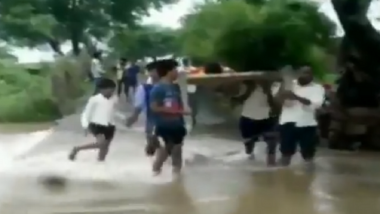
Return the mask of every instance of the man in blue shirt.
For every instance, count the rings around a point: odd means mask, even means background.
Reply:
[[[135,93],[138,83],[138,75],[140,71],[140,67],[134,62],[131,62],[130,66],[126,69],[126,72],[124,78],[124,83],[125,89],[124,87],[126,97],[128,98],[129,96],[129,90],[131,87],[132,91],[132,94],[136,94]]]
[[[138,86],[135,94],[134,105],[134,110],[131,116],[127,120],[127,127],[131,126],[137,121],[139,116],[141,112],[145,112],[146,116],[145,128],[146,140],[147,140],[146,153],[150,156],[154,154],[159,144],[157,137],[153,133],[154,126],[154,122],[152,119],[151,111],[148,105],[149,105],[150,96],[150,92],[153,86],[159,79],[155,68],[156,62],[152,62],[147,65],[146,68],[149,74],[149,76],[152,82],[142,84]]]
[[[157,152],[157,157],[153,165],[153,170],[155,174],[159,174],[163,164],[170,154],[172,158],[173,170],[174,173],[179,173],[182,167],[182,144],[187,133],[183,116],[185,113],[181,97],[181,92],[179,86],[174,83],[178,76],[177,69],[178,63],[173,60],[163,60],[156,65],[156,70],[160,80],[157,84],[154,85],[150,93],[150,107],[155,127],[155,135],[161,138],[165,144],[165,148],[159,148]]]

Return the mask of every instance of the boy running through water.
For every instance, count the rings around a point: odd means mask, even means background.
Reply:
[[[181,97],[181,92],[179,86],[173,82],[177,80],[178,73],[176,69],[178,65],[176,61],[172,60],[163,60],[156,64],[156,71],[160,79],[160,81],[154,85],[150,93],[150,107],[154,121],[155,129],[155,135],[163,139],[165,146],[158,148],[155,162],[153,164],[153,173],[158,174],[161,172],[162,166],[169,156],[170,155],[172,159],[173,173],[179,173],[182,167],[182,147],[184,139],[187,133],[185,126],[184,115],[185,114]]]
[[[154,122],[152,119],[151,111],[149,107],[150,93],[151,89],[152,89],[154,84],[158,82],[159,79],[155,68],[156,62],[152,62],[147,65],[146,68],[149,74],[150,82],[143,84],[139,85],[137,89],[135,94],[134,105],[134,110],[131,116],[127,120],[127,127],[131,127],[137,121],[139,116],[142,111],[144,111],[146,115],[145,130],[147,144],[146,148],[146,152],[148,156],[154,155],[156,149],[159,145],[158,138],[153,134]]]
[[[117,99],[113,96],[116,86],[115,82],[109,79],[101,79],[98,85],[99,93],[94,95],[89,99],[83,112],[81,118],[82,127],[85,129],[86,133],[89,132],[95,137],[95,142],[93,143],[75,147],[72,150],[69,156],[69,160],[74,160],[79,152],[83,150],[87,150],[98,149],[98,161],[104,161],[108,153],[109,147],[112,140],[114,136],[115,131],[114,116],[115,108]]]

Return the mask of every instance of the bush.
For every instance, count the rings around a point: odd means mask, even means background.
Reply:
[[[14,65],[6,64],[0,64],[0,122],[15,122],[38,121],[43,121],[56,118],[60,115],[58,110],[51,97],[49,80],[47,76],[32,75],[19,65],[13,64]]]
[[[4,63],[0,61],[0,122],[34,122],[54,120],[65,114],[71,113],[76,109],[75,100],[84,94],[85,88],[84,79],[81,72],[82,68],[76,59],[62,58],[51,64],[43,64],[38,68],[32,68],[33,72],[18,64],[12,63]]]

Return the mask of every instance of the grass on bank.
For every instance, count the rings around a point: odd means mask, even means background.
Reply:
[[[43,64],[37,69],[27,69],[23,66],[19,64],[0,61],[0,122],[38,122],[54,120],[59,118],[64,114],[74,111],[75,107],[75,100],[84,94],[86,89],[86,84],[83,77],[82,67],[75,61],[67,59],[62,59],[50,64]]]

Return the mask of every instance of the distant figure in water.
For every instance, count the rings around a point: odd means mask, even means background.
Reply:
[[[156,70],[159,77],[160,81],[154,85],[150,93],[150,98],[149,102],[155,127],[155,135],[161,138],[166,146],[158,148],[156,159],[153,165],[153,172],[158,175],[161,171],[163,164],[170,155],[172,157],[173,173],[180,173],[182,166],[182,147],[187,131],[185,127],[184,114],[189,114],[189,112],[185,112],[184,109],[179,85],[174,83],[177,79],[178,75],[177,67],[178,65],[176,61],[172,60],[163,60],[156,65]]]
[[[124,77],[127,65],[127,59],[125,58],[121,58],[116,66],[117,85],[117,93],[120,98],[120,94],[121,95],[124,82],[123,81],[123,77]],[[124,86],[125,88],[125,85]]]
[[[126,69],[124,79],[124,91],[128,101],[130,89],[132,90],[132,94],[135,94],[136,89],[138,85],[138,75],[140,71],[140,67],[137,65],[135,61],[131,61]]]
[[[69,156],[69,160],[74,160],[79,152],[83,150],[99,149],[98,157],[98,161],[104,161],[108,153],[109,147],[115,133],[114,114],[117,100],[116,96],[113,96],[116,86],[115,82],[109,79],[102,79],[98,85],[99,93],[91,97],[88,101],[82,114],[81,119],[82,126],[85,130],[86,133],[89,132],[95,137],[95,141],[96,142],[80,146],[74,147],[71,152]]]

